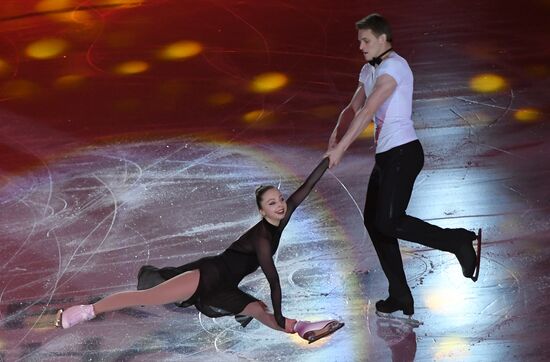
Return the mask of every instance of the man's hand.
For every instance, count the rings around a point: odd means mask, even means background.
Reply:
[[[337,136],[338,126],[336,126],[331,135],[329,139],[328,148],[328,150],[332,150],[337,144]]]
[[[325,153],[324,157],[329,157],[329,168],[331,168],[338,165],[340,162],[343,156],[344,152],[343,148],[338,145],[337,144],[334,148],[330,149]]]

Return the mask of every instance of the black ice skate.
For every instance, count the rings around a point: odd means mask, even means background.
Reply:
[[[386,318],[406,323],[412,327],[415,328],[423,324],[422,322],[413,318],[412,317],[414,313],[414,306],[413,302],[407,303],[402,303],[391,297],[389,297],[385,300],[381,300],[377,301],[375,305],[376,309],[376,315],[383,318]],[[397,311],[402,311],[405,317],[399,317],[392,314]]]
[[[475,282],[478,280],[480,265],[481,250],[482,236],[482,231],[480,227],[476,236],[477,244],[477,250],[475,250],[471,243],[466,243],[462,245],[456,254],[458,260],[462,268],[462,272],[464,276],[471,279]]]

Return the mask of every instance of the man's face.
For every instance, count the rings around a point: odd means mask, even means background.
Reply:
[[[378,37],[369,29],[358,29],[358,39],[360,43],[360,49],[363,53],[367,62],[378,56],[383,52],[386,36],[383,34]]]

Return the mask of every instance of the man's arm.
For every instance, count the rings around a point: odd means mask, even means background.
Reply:
[[[394,78],[389,75],[385,74],[378,77],[374,86],[373,91],[366,101],[365,106],[356,114],[346,132],[340,141],[333,149],[329,149],[326,154],[330,159],[329,169],[331,168],[339,163],[344,153],[355,140],[364,130],[368,124],[373,119],[374,115],[378,109],[391,95],[397,87],[397,83]]]
[[[342,110],[340,114],[336,125],[330,137],[328,149],[330,150],[335,147],[338,142],[338,130],[344,128],[342,129],[347,129],[349,125],[356,115],[364,105],[366,99],[366,95],[364,89],[363,83],[359,83],[359,84],[349,104]]]

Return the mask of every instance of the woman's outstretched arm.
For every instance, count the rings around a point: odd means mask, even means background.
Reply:
[[[288,198],[287,203],[287,215],[284,219],[288,220],[292,213],[309,194],[328,168],[329,162],[329,158],[324,158],[311,173],[300,187]]]

